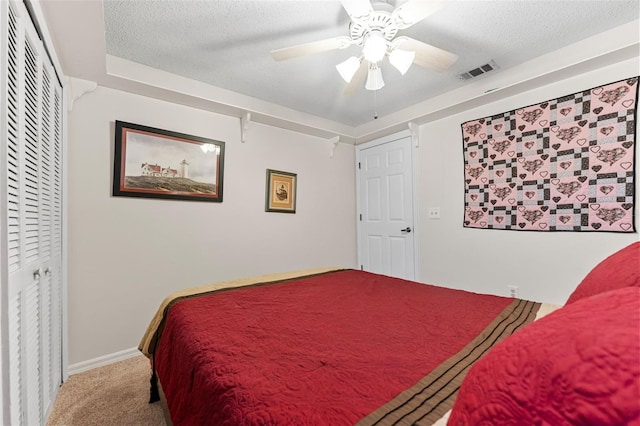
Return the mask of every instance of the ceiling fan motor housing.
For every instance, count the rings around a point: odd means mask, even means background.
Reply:
[[[399,29],[391,15],[391,13],[384,11],[374,11],[362,20],[353,20],[350,24],[350,36],[355,44],[362,45],[367,36],[373,31],[379,32],[387,41],[391,41],[396,36]]]

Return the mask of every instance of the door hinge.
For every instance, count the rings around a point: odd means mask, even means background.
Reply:
[[[362,214],[359,214],[359,220],[362,221]]]
[[[361,169],[361,164],[362,163],[358,162],[358,169]]]
[[[364,270],[363,265],[360,265],[360,270],[363,271]]]

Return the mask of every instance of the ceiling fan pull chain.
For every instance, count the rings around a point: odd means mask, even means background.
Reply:
[[[374,97],[374,113],[373,118],[376,119],[378,118],[377,107],[377,90],[375,90],[373,91]]]

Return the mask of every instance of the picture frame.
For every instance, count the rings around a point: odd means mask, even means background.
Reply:
[[[115,139],[113,185],[113,196],[135,197],[210,202],[223,202],[223,192],[225,142],[122,121],[115,121]]]
[[[297,189],[297,174],[293,173],[269,169],[266,170],[266,184],[265,207],[265,212],[296,213]]]

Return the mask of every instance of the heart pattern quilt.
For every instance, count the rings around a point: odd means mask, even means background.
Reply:
[[[634,209],[635,186],[634,177],[636,115],[638,92],[638,76],[515,110],[462,123],[464,163],[465,197],[464,227],[507,230],[635,232]]]

